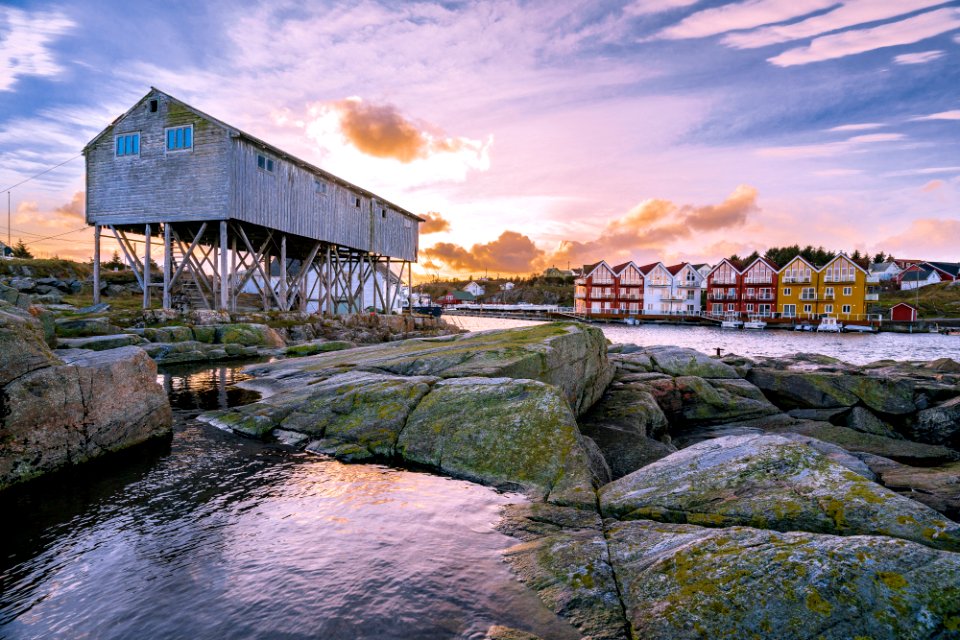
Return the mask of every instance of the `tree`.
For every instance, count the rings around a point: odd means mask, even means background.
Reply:
[[[887,257],[884,253],[885,252],[881,251],[875,255],[872,261],[876,264],[880,264],[886,261]]]
[[[104,268],[120,270],[124,269],[126,265],[123,263],[117,250],[114,250],[111,260],[103,264]]]
[[[18,238],[18,242],[13,248],[13,254],[12,254],[14,258],[30,259],[34,258],[32,254],[21,239]]]

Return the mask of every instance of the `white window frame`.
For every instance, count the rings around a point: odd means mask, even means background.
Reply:
[[[264,153],[257,153],[257,170],[270,175],[274,175],[276,166],[276,161],[270,156]],[[264,166],[260,167],[260,158],[264,158]]]
[[[847,304],[842,306],[842,313],[848,315],[852,313],[852,305]]]
[[[852,296],[853,294],[853,288],[851,287],[844,287],[843,290],[843,295],[846,296]]]

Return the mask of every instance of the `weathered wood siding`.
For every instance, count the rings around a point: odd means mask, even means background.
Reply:
[[[228,132],[218,125],[209,122],[158,92],[149,95],[133,110],[110,127],[106,132],[86,153],[87,175],[87,222],[93,224],[128,224],[163,221],[208,220],[228,218],[230,167],[229,163],[230,139]],[[182,125],[193,124],[193,149],[171,152],[166,152],[165,129]],[[140,155],[116,157],[114,136],[140,132]],[[150,99],[158,100],[157,112],[150,112]]]
[[[286,160],[240,136],[233,139],[233,189],[230,208],[234,218],[286,232],[366,251],[416,261],[418,231],[417,222],[376,199]],[[258,155],[273,161],[273,172],[258,166]]]

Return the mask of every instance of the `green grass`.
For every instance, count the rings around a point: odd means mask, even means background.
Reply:
[[[919,294],[919,314],[921,318],[960,318],[960,285],[949,286],[953,283],[941,283],[920,288],[919,293],[915,290],[884,292],[880,294],[880,301],[873,306],[874,313],[881,312],[887,315],[891,307],[899,303],[904,302],[916,307]]]

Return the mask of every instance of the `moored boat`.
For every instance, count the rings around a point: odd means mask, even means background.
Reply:
[[[759,316],[752,316],[743,325],[743,329],[761,330],[766,329],[767,323]]]
[[[823,317],[816,329],[817,332],[841,332],[843,326],[838,323],[836,318],[830,317]]]

